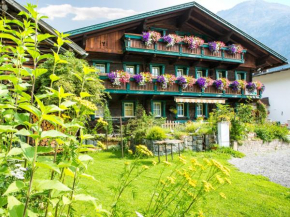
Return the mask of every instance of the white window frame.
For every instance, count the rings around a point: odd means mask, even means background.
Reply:
[[[202,103],[198,103],[196,107],[197,111],[196,115],[197,113],[197,117],[202,117],[204,114],[204,105]]]
[[[96,73],[106,73],[106,64],[95,64],[95,68],[98,70],[100,71]],[[101,67],[105,68],[104,69],[104,72],[102,72],[98,69]]]
[[[160,76],[161,73],[159,72],[161,71],[159,66],[153,66],[152,69],[151,75],[152,73],[152,75],[158,77],[156,76]],[[155,72],[156,69],[157,74],[153,73]]]
[[[134,103],[132,102],[124,102],[123,106],[124,104],[124,109],[123,107],[124,111],[124,117],[134,117],[134,112],[135,114],[134,108],[135,110],[134,105]],[[127,105],[131,105],[133,107],[129,110],[132,110],[132,116],[130,115],[126,115],[126,113],[127,109],[126,111]]]
[[[162,115],[162,103],[160,102],[153,102],[153,113],[154,117],[161,117]],[[156,105],[159,105],[159,109],[158,110],[156,109]],[[159,114],[157,114],[154,112],[159,111]]]
[[[237,73],[236,77],[237,75],[237,80],[245,80],[242,78],[242,74],[241,73]]]
[[[205,77],[203,75],[204,72],[202,70],[198,70],[197,73],[197,79],[201,77]]]
[[[126,72],[128,72],[130,74],[135,74],[135,66],[133,65],[130,65],[126,66]],[[130,72],[132,68],[133,72]]]
[[[177,106],[177,117],[184,117],[185,111],[184,110],[185,106],[184,108],[184,103],[178,103]],[[182,114],[180,114],[180,108],[179,110],[180,106],[179,108],[180,105],[182,107],[181,112],[182,110]]]
[[[184,74],[184,69],[180,68],[178,68],[176,74],[177,76],[175,77],[183,76]]]
[[[223,72],[222,71],[218,71],[217,76],[218,74],[218,78],[216,79],[220,79],[223,78]]]
[[[98,104],[96,105],[98,109],[99,110],[95,111],[95,117],[98,118],[104,117],[104,107],[102,105]]]

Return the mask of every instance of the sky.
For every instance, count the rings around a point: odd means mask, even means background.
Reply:
[[[192,2],[189,0],[15,0],[24,6],[28,2],[35,4],[38,4],[38,11],[41,13],[50,17],[44,20],[59,31],[63,32],[99,23],[140,13],[154,10],[172,6],[189,2]],[[219,11],[229,9],[242,2],[247,1],[248,0],[195,0],[201,5],[215,13]],[[290,0],[265,0],[268,2],[278,3],[290,6]]]

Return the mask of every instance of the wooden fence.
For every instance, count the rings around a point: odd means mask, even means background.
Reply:
[[[162,128],[166,128],[172,130],[179,128],[185,125],[183,124],[185,123],[181,123],[177,121],[166,121],[166,123],[164,124],[162,124]]]

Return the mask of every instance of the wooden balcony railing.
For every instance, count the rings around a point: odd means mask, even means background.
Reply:
[[[245,90],[234,91],[230,88],[223,91],[216,89],[213,85],[203,90],[196,85],[183,89],[177,82],[172,85],[168,85],[167,89],[163,89],[161,85],[154,78],[152,83],[147,83],[144,85],[140,85],[135,82],[133,78],[131,78],[129,83],[123,84],[120,86],[116,86],[112,85],[111,81],[104,75],[99,77],[104,80],[104,84],[106,91],[111,93],[128,94],[141,94],[156,95],[160,95],[193,96],[200,96],[217,97],[240,98],[246,98],[250,97],[255,98],[260,98],[262,93],[258,92],[253,94],[247,94]]]
[[[124,36],[124,43],[125,41],[124,51],[138,52],[145,53],[150,53],[163,55],[174,56],[186,57],[208,59],[213,60],[233,62],[240,63],[244,63],[244,54],[247,52],[244,49],[242,53],[231,54],[227,52],[227,48],[223,48],[218,52],[211,52],[208,47],[206,43],[200,47],[195,49],[188,49],[188,46],[183,42],[170,47],[166,47],[166,43],[161,39],[155,44],[149,46],[145,46],[145,44],[142,40],[142,36],[138,34],[130,34],[126,33]]]

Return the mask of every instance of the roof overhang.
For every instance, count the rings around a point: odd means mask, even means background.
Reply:
[[[175,102],[180,103],[197,103],[214,104],[225,104],[226,100],[226,99],[209,98],[200,98],[184,97],[176,97],[174,98]]]

